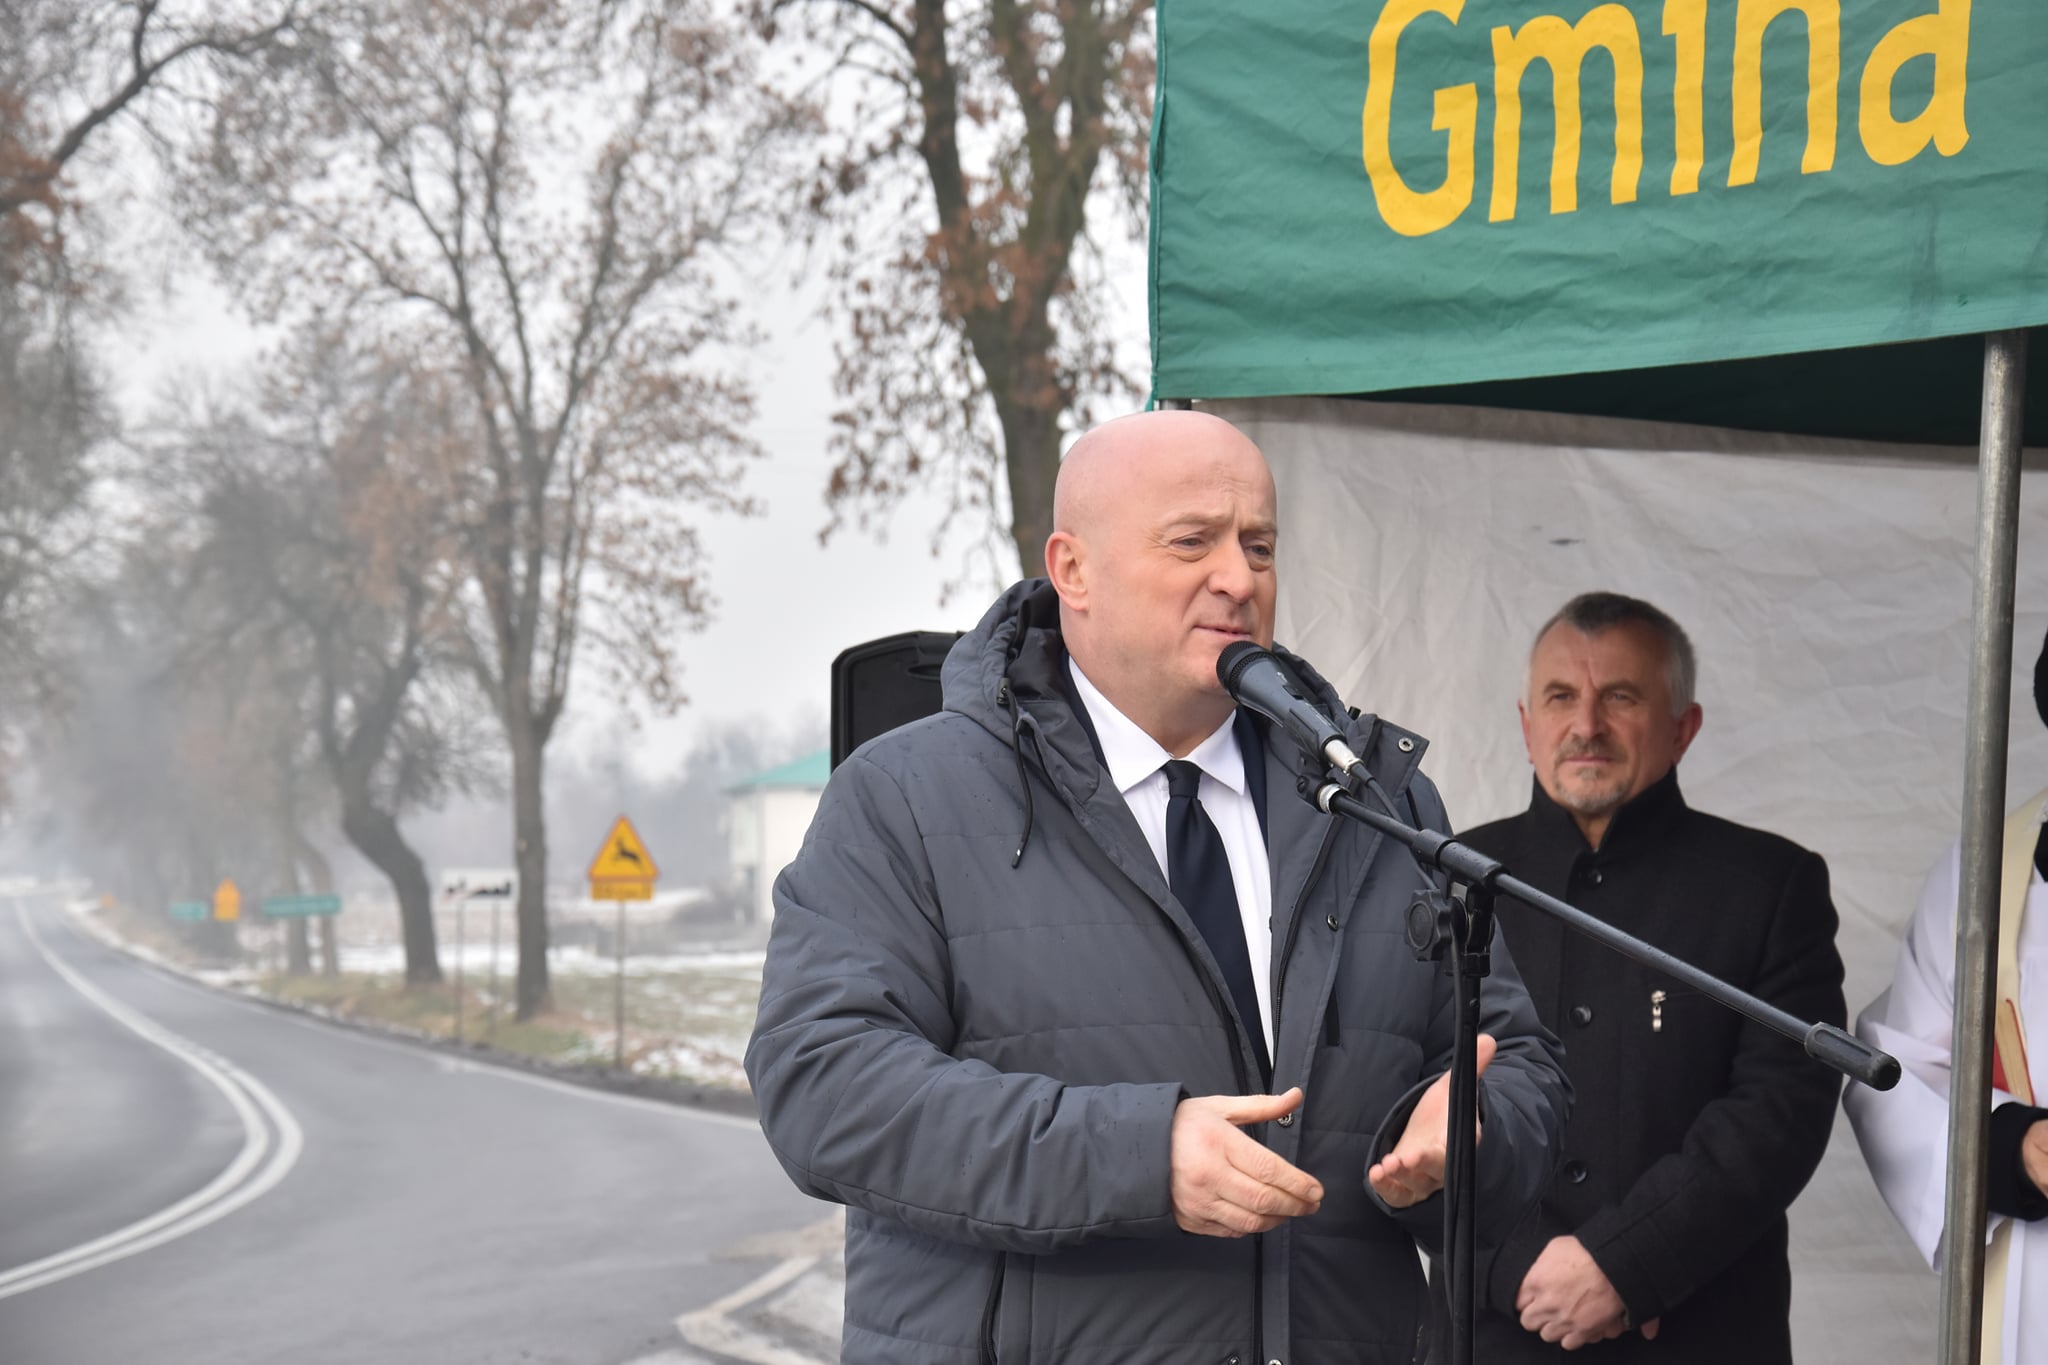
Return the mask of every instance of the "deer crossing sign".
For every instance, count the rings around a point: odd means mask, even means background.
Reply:
[[[589,869],[592,900],[652,900],[653,886],[659,875],[655,862],[629,819],[622,815],[616,820]]]

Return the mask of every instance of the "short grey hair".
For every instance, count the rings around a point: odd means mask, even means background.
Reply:
[[[1649,602],[1616,593],[1597,591],[1580,594],[1569,601],[1541,626],[1532,641],[1531,655],[1550,630],[1562,623],[1584,635],[1595,636],[1620,625],[1639,624],[1651,630],[1664,646],[1669,687],[1674,715],[1682,714],[1696,700],[1697,664],[1693,645],[1683,628],[1669,615]]]

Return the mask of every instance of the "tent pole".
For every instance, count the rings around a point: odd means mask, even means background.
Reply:
[[[1991,984],[1995,977],[2010,711],[2022,405],[2027,337],[2023,330],[1986,334],[1984,359],[1977,540],[1962,817],[1961,881],[1956,934],[1956,983],[1940,1329],[1943,1365],[1977,1365],[1980,1354],[1984,1256],[1992,1014]]]

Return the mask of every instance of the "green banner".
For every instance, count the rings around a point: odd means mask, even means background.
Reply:
[[[2039,0],[1755,0],[1361,0],[1351,4],[1161,0],[1159,93],[1153,151],[1151,310],[1155,394],[1166,398],[1355,393],[1832,350],[2048,323],[2048,7]]]
[[[266,897],[261,904],[262,914],[268,918],[330,916],[340,914],[341,900],[337,895],[295,895],[290,896]]]

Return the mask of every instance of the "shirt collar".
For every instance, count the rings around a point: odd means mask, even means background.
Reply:
[[[1674,766],[1663,778],[1615,810],[1596,855],[1604,859],[1628,854],[1644,844],[1654,841],[1670,818],[1686,809]],[[1549,797],[1538,780],[1533,783],[1531,811],[1555,839],[1572,841],[1561,845],[1590,852],[1572,814]]]
[[[1118,791],[1125,794],[1155,774],[1174,756],[1115,706],[1088,678],[1070,656],[1067,661],[1077,694],[1091,719],[1109,776]],[[1186,756],[1210,777],[1239,795],[1246,795],[1246,779],[1243,756],[1234,727],[1234,713]]]

